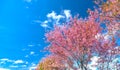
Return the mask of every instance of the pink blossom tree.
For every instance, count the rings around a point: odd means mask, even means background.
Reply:
[[[94,11],[88,10],[89,14],[89,16],[85,19],[80,18],[76,17],[75,18],[71,18],[70,22],[65,23],[67,24],[60,25],[62,26],[56,25],[54,26],[54,30],[49,31],[51,32],[46,33],[47,42],[49,42],[49,47],[48,45],[47,49],[51,54],[49,55],[53,58],[48,57],[44,60],[42,60],[46,62],[39,62],[43,64],[46,63],[45,67],[46,66],[48,66],[52,68],[51,70],[55,67],[55,66],[58,68],[55,70],[63,70],[67,69],[69,70],[71,69],[76,70],[80,69],[81,70],[90,70],[90,65],[91,63],[91,67],[96,67],[96,69],[101,70],[119,70],[120,68],[120,60],[119,62],[120,56],[120,48],[116,43],[116,37],[119,37],[120,31],[120,21],[119,16],[120,18],[120,12],[119,5],[120,1],[118,0],[107,0],[107,2],[100,0],[101,1],[96,1],[96,4],[101,4],[99,9],[95,9]],[[92,60],[94,56],[98,57],[96,60],[96,64],[92,64]],[[52,63],[51,65],[45,60],[51,60],[52,58]],[[101,31],[106,30],[105,34]],[[105,26],[100,26],[103,24],[105,24]],[[40,67],[39,65],[38,68]],[[44,68],[43,70],[45,70]]]

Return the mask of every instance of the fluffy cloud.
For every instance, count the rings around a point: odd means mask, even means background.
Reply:
[[[60,25],[62,25],[59,23],[64,23],[60,21],[63,20],[64,20],[68,21],[71,16],[71,11],[69,10],[63,10],[63,13],[62,14],[58,14],[54,11],[53,10],[50,14],[49,12],[46,16],[47,18],[47,20],[42,21],[38,20],[34,20],[35,23],[40,23],[41,26],[45,28],[52,28],[50,26],[55,24]],[[51,23],[52,23],[52,24],[51,25]]]
[[[71,11],[69,10],[64,10],[64,13],[67,19],[69,19],[71,16]]]
[[[56,14],[53,10],[52,12],[47,14],[47,17],[50,18],[56,19]]]
[[[60,19],[65,18],[65,16],[63,15],[58,15],[54,12],[56,11],[52,11],[52,12],[47,14],[47,18],[50,18],[55,21],[56,24],[59,24]]]
[[[47,14],[47,18],[51,18],[57,20],[61,19],[62,18],[66,18],[62,15],[58,15],[54,12],[56,11],[52,11],[52,12]]]

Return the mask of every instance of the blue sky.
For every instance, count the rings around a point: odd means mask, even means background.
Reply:
[[[41,49],[42,51],[44,47],[48,45],[45,42],[45,36],[44,38],[45,30],[45,24],[47,23],[58,22],[60,21],[59,18],[67,19],[67,14],[72,16],[79,13],[81,17],[83,17],[87,16],[87,14],[86,10],[89,8],[93,9],[93,5],[94,5],[91,0],[0,0],[0,70],[30,70],[34,69],[36,65],[44,55],[45,53],[40,52]],[[54,14],[54,16],[52,15],[49,14]],[[50,27],[48,26],[47,26],[48,28]],[[69,19],[69,16],[68,17]]]

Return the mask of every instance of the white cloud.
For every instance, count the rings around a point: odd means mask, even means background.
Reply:
[[[65,18],[65,16],[61,15],[57,15],[53,10],[52,12],[47,14],[47,18],[51,18],[56,22],[54,23],[59,24],[60,19]]]
[[[69,10],[64,10],[64,13],[66,17],[66,19],[69,19],[71,16],[71,11]]]
[[[11,69],[4,68],[0,68],[0,70],[9,70]]]
[[[35,70],[36,68],[36,66],[32,66],[34,67],[30,67],[29,70]]]
[[[2,62],[12,62],[14,61],[7,58],[3,58],[1,59],[0,60]]]
[[[53,10],[52,12],[47,14],[47,18],[50,18],[58,20],[58,19],[65,18],[63,15],[56,15],[56,14]]]
[[[63,24],[61,23],[65,23],[61,20],[69,21],[69,19],[71,16],[71,11],[69,10],[64,10],[62,14],[58,14],[54,11],[53,11],[50,13],[49,13],[46,15],[47,19],[43,21],[38,20],[34,20],[35,23],[40,23],[40,27],[41,26],[45,28],[50,28],[51,29],[54,24],[56,24],[60,26],[61,25]],[[51,23],[52,23],[52,24],[51,25]]]
[[[39,25],[46,28],[47,27],[49,27],[48,24],[51,20],[46,20],[42,22],[43,21],[38,20],[35,20],[32,22],[39,23],[41,24]]]
[[[45,28],[50,28],[48,24],[49,23],[53,21],[51,19],[47,19],[49,20],[46,20],[42,22],[41,23],[40,25]]]
[[[27,46],[32,47],[36,45],[34,45],[30,44]]]
[[[57,15],[59,16],[56,16],[56,24],[59,24],[60,19],[65,18],[65,17],[61,15]]]
[[[3,58],[1,59],[0,60],[0,64],[4,64],[4,65],[8,63],[9,62],[15,64],[19,64],[26,63],[22,60],[11,60],[7,58]],[[15,66],[9,66],[12,67],[17,67]]]
[[[6,58],[1,58],[3,59],[0,59],[2,61],[8,61],[10,59]]]
[[[46,20],[42,23],[47,23],[50,22]]]
[[[20,64],[25,62],[22,60],[17,60],[13,62],[15,63],[13,64]]]
[[[37,65],[35,63],[31,63],[31,68],[30,66],[29,70],[35,70]]]
[[[41,26],[46,28],[47,27],[49,26],[45,23],[41,23]]]
[[[47,14],[47,17],[50,18],[56,19],[56,14],[53,10],[52,12]]]
[[[13,65],[9,66],[9,67],[13,68],[17,68],[19,66]]]
[[[18,59],[20,60],[11,60],[7,58],[4,58],[0,59],[0,65],[6,65],[7,63],[11,63],[6,66],[8,68],[2,68],[1,66],[0,70],[11,70],[11,68],[18,68],[22,67],[24,69],[25,68],[27,70],[35,70],[36,66],[36,64],[34,63],[29,64],[29,62],[25,61]],[[35,52],[31,51],[30,53],[33,55]],[[27,68],[27,66],[28,66],[28,67]]]
[[[31,55],[35,54],[35,52],[31,51],[30,54]]]
[[[5,62],[3,61],[1,61],[0,64],[5,64]]]

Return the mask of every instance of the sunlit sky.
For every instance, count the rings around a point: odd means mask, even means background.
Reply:
[[[47,45],[45,42],[45,36],[44,38],[45,30],[46,30],[45,27],[49,27],[50,26],[46,25],[48,22],[52,23],[52,21],[59,22],[59,18],[67,19],[67,16],[69,19],[69,15],[73,16],[79,13],[81,17],[86,17],[87,15],[87,9],[89,8],[93,9],[93,5],[92,0],[0,0],[0,70],[30,70],[34,69],[39,62],[41,58],[46,54],[42,52],[39,51],[44,49],[43,48],[47,46]],[[65,12],[66,10],[66,14]],[[45,24],[43,24],[44,22]]]

